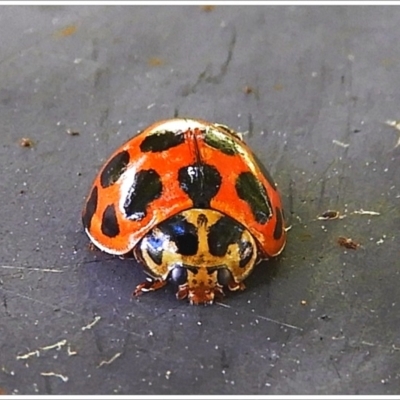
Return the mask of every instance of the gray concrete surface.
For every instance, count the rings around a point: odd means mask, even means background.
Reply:
[[[12,394],[400,394],[399,230],[400,224],[399,132],[384,121],[400,119],[400,8],[396,6],[277,6],[220,6],[207,11],[198,6],[0,6],[0,108],[1,160],[0,389]],[[193,307],[175,299],[173,287],[132,300],[131,292],[145,275],[133,262],[90,251],[79,217],[92,180],[106,157],[127,138],[154,121],[176,114],[221,122],[246,133],[245,137],[278,181],[292,225],[285,253],[277,260],[259,266],[247,282],[248,290],[229,296],[213,307]],[[339,210],[346,218],[322,222],[316,217],[329,208]],[[362,245],[356,250],[347,250],[336,243],[339,236],[351,237]],[[31,138],[33,148],[20,147],[20,138]],[[361,208],[380,215],[356,214]],[[68,135],[67,130],[79,132],[79,136]],[[244,86],[252,87],[251,93],[244,93]]]

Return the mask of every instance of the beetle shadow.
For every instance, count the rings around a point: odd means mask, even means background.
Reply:
[[[176,293],[177,287],[170,282],[163,288],[149,293],[143,293],[139,296],[134,296],[134,291],[136,286],[146,281],[149,277],[145,266],[133,256],[132,252],[128,253],[123,256],[114,256],[103,253],[96,249],[96,255],[95,259],[86,265],[86,274],[91,276],[92,280],[87,278],[89,289],[94,297],[103,299],[105,303],[113,303],[115,308],[125,309],[126,307],[130,308],[138,302],[145,304],[149,307],[169,304],[173,305],[176,300]]]
[[[249,289],[255,289],[259,287],[266,287],[270,286],[271,282],[278,276],[282,267],[282,262],[278,257],[273,259],[261,261],[254,269],[250,275],[245,281],[246,287]]]

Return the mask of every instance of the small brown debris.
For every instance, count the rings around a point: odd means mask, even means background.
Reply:
[[[282,91],[284,87],[282,84],[277,83],[277,84],[274,85],[273,88],[275,91]]]
[[[301,300],[300,304],[301,302],[301,305],[307,305],[307,301],[305,300]]]
[[[30,148],[34,146],[34,142],[29,138],[24,137],[26,138],[21,138],[20,142],[19,143],[21,147],[25,147]]]
[[[152,57],[148,59],[148,65],[154,67],[163,65],[166,62],[160,58],[156,57]]]
[[[253,87],[247,85],[243,87],[243,92],[246,94],[250,94],[254,92],[254,91]]]
[[[350,238],[347,238],[342,236],[338,238],[338,244],[348,249],[352,249],[356,250],[359,246],[360,248],[360,244],[356,242]]]
[[[96,246],[91,242],[90,243],[89,242],[87,246],[89,250],[90,251],[96,251],[98,250]]]
[[[319,216],[318,215],[318,220],[329,220],[338,219],[340,215],[340,212],[335,210],[328,210],[324,212]]]
[[[78,136],[81,134],[77,131],[74,131],[70,129],[68,129],[67,132],[68,135],[73,136]]]
[[[71,24],[55,32],[55,36],[60,37],[65,37],[70,36],[76,33],[77,29],[78,29],[76,25],[72,24]]]
[[[214,5],[202,5],[201,7],[202,11],[206,12],[210,12],[214,10],[216,6]]]
[[[5,389],[0,387],[0,395],[7,395],[7,393]]]

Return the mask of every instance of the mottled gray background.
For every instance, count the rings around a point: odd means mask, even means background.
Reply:
[[[219,6],[210,9],[196,6],[0,6],[1,261],[0,274],[0,389],[10,394],[400,394],[399,230],[400,224],[399,131],[384,122],[400,118],[400,8],[396,6]],[[135,263],[88,250],[88,240],[81,228],[80,213],[93,178],[107,156],[125,140],[154,121],[175,115],[199,117],[226,124],[241,131],[278,182],[292,226],[286,250],[278,260],[259,266],[247,282],[248,291],[230,295],[214,307],[192,307],[176,300],[172,287],[132,300],[131,291],[145,276]],[[336,243],[339,236],[351,237],[362,245],[356,250],[347,250]],[[346,218],[322,222],[316,217],[329,208],[337,210]],[[21,137],[33,140],[33,148],[20,147]],[[380,213],[376,215],[357,214],[361,209]]]

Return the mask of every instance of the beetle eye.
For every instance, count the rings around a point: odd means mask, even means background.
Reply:
[[[175,267],[171,270],[170,277],[173,282],[178,285],[182,285],[182,284],[186,283],[187,279],[187,272],[186,268],[180,266],[176,266],[178,267]]]
[[[233,281],[233,277],[231,272],[230,272],[228,268],[224,267],[225,268],[219,268],[217,271],[217,279],[219,284],[223,286],[225,286],[229,284],[229,283]]]

